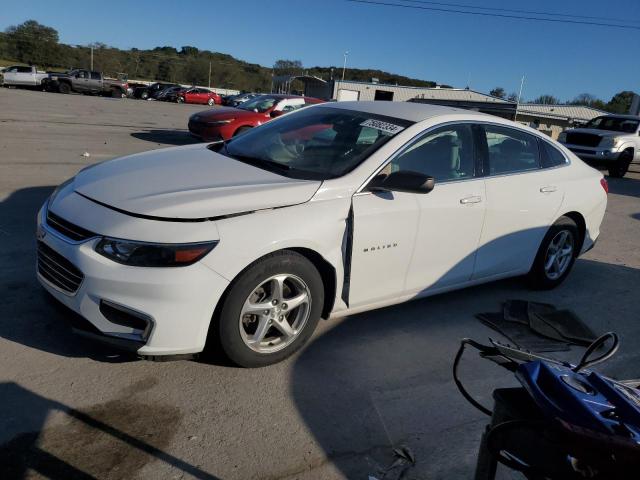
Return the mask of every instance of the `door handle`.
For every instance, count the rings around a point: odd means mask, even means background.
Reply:
[[[460,198],[460,203],[464,205],[470,204],[479,203],[483,200],[480,196],[469,196],[461,199]]]
[[[544,186],[546,187],[541,187],[540,190],[541,193],[551,193],[557,191],[557,187],[555,186]]]

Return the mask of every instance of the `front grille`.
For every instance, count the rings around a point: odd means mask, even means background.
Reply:
[[[594,147],[598,146],[601,140],[601,136],[595,134],[576,132],[567,132],[567,137],[566,142],[567,144],[587,146],[590,147]]]
[[[53,285],[62,290],[69,293],[75,293],[82,283],[84,276],[82,272],[64,257],[42,242],[38,240],[37,247],[37,269],[40,275]]]
[[[96,234],[71,223],[48,210],[46,219],[47,225],[59,233],[68,238],[75,241],[83,241],[96,236]]]

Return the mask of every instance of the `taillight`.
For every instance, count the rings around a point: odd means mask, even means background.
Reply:
[[[607,194],[609,193],[609,188],[607,180],[603,177],[602,179],[601,177],[600,183],[602,187]]]

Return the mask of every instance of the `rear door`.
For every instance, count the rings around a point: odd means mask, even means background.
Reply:
[[[546,231],[555,219],[563,199],[562,185],[554,168],[542,168],[543,145],[537,137],[519,129],[488,124],[483,127],[483,135],[487,174],[486,181],[486,215],[473,278],[487,278],[498,275],[526,273],[531,265]]]
[[[73,86],[75,91],[82,92],[86,92],[91,91],[90,84],[90,75],[88,71],[84,70],[78,70],[75,75],[75,78],[72,79]]]
[[[100,74],[100,72],[91,71],[93,72],[90,72],[90,76],[88,84],[89,89],[94,92],[98,92],[102,90],[102,82],[103,84],[101,72]]]

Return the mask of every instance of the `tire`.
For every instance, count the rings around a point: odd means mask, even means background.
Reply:
[[[209,98],[207,103],[209,106],[213,106],[215,103],[215,101],[211,98]]]
[[[58,89],[59,93],[64,94],[68,94],[71,92],[71,88],[69,84],[65,82],[61,82],[60,84],[59,82]]]
[[[123,91],[116,88],[115,88],[111,90],[111,97],[114,98],[125,98],[126,96],[126,95]]]
[[[143,91],[140,96],[141,99],[143,100],[147,100],[149,96],[148,92],[147,91]]]
[[[176,99],[176,103],[184,103],[184,98],[182,97],[177,97]]]
[[[243,134],[250,130],[253,127],[246,126],[244,126],[239,128],[234,132],[233,137],[235,137]]]
[[[324,286],[319,272],[309,260],[296,252],[284,250],[266,256],[246,268],[232,283],[222,301],[222,305],[210,329],[210,336],[215,336],[215,341],[227,357],[238,366],[249,368],[261,367],[279,362],[296,352],[308,341],[316,327],[320,317],[324,301]],[[309,301],[292,308],[285,303],[306,297]],[[249,300],[261,307],[248,309],[259,313],[253,314],[246,313]],[[262,326],[263,335],[259,334],[258,329]],[[273,287],[281,284],[280,289]],[[282,291],[282,295],[273,292]]]
[[[562,216],[549,229],[541,243],[532,267],[528,275],[532,287],[543,290],[555,288],[563,282],[570,272],[581,249],[581,237],[577,225],[570,217]],[[551,263],[551,257],[554,253],[554,248],[556,257],[560,261]],[[570,246],[571,250],[567,251]]]
[[[617,178],[621,178],[625,176],[633,159],[633,153],[629,150],[625,150],[619,157],[614,165],[610,166],[608,170],[610,177]]]

